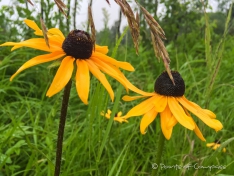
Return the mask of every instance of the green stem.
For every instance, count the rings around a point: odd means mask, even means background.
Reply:
[[[66,119],[68,105],[70,92],[71,88],[71,85],[72,81],[70,80],[65,87],[64,92],[62,103],[60,118],[58,133],[57,142],[56,160],[54,175],[55,176],[59,176],[60,172],[61,161],[62,153],[62,149],[64,130]]]
[[[159,168],[161,161],[163,150],[164,146],[165,138],[161,130],[160,129],[160,134],[159,138],[157,151],[155,163],[156,163],[158,167],[152,170],[152,176],[157,176]]]

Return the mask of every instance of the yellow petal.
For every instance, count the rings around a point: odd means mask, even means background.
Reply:
[[[184,97],[185,96],[176,99],[187,109],[202,120],[205,124],[214,129],[217,131],[221,130],[223,127],[223,126],[220,121],[216,120],[217,119],[212,119],[213,115],[212,115],[208,113],[207,115],[207,111],[204,111],[201,107],[197,105],[198,106],[194,106],[194,104],[189,101]]]
[[[180,124],[187,128],[191,130],[194,130],[195,126],[193,121],[190,117],[186,115],[183,109],[179,104],[175,98],[173,97],[169,97],[168,95],[168,104],[171,111],[173,115]]]
[[[31,20],[25,19],[24,21],[28,27],[29,26],[31,29],[35,30],[34,34],[39,36],[43,36],[42,30],[41,30],[35,22]]]
[[[125,97],[124,95],[122,99],[125,101],[131,101],[141,98],[148,97],[146,96],[129,96],[125,95]]]
[[[167,105],[167,96],[163,96],[158,94],[154,95],[157,97],[154,102],[155,108],[157,112],[163,112]]]
[[[103,61],[103,62],[107,62],[121,68],[125,70],[132,71],[134,71],[134,69],[132,65],[130,63],[126,62],[121,62],[114,59],[108,56],[107,56],[104,54],[98,52],[94,52],[91,57],[96,57]]]
[[[203,141],[207,141],[206,140],[203,135],[199,128],[194,121],[195,127],[194,131],[197,136]]]
[[[170,119],[167,124],[167,128],[170,129],[170,128],[175,126],[178,122],[174,116],[172,115]]]
[[[101,111],[100,115],[103,116],[105,116],[104,111]]]
[[[198,127],[193,119],[192,119],[195,125],[195,127],[194,131],[197,136],[203,141],[206,141],[203,135]],[[188,109],[184,109],[185,112],[190,118],[191,116],[187,110]]]
[[[211,111],[207,109],[203,109],[198,105],[195,103],[188,100],[189,102],[192,106],[201,110],[211,118],[216,118],[216,115]],[[185,97],[184,96],[184,98],[185,98]]]
[[[217,143],[207,143],[206,145],[207,147],[211,147],[215,145]]]
[[[125,80],[125,83],[129,89],[135,92],[145,96],[151,96],[155,95],[155,93],[151,93],[145,92],[141,90],[136,87],[130,82],[129,81],[121,71],[115,66],[114,65],[108,64],[111,68],[115,70],[118,74],[119,75]]]
[[[125,80],[120,76],[118,72],[109,65],[107,64],[109,63],[104,63],[104,62],[96,58],[92,57],[91,60],[97,65],[100,70],[106,73],[118,81],[124,86],[127,91],[128,91],[128,88],[126,86]]]
[[[62,45],[64,41],[64,39],[63,38],[57,35],[48,35],[49,41],[49,43],[54,42],[54,45],[56,42],[56,45],[60,46],[62,49]]]
[[[57,35],[62,39],[64,40],[65,38],[63,34],[59,29],[56,28],[52,28],[48,30],[48,34]]]
[[[108,92],[112,101],[114,100],[114,93],[108,81],[105,76],[99,69],[92,60],[88,59],[86,61],[88,64],[89,69],[92,74],[101,82]]]
[[[112,112],[108,109],[107,113],[105,115],[106,118],[109,119],[110,119],[111,113]]]
[[[154,92],[152,93],[145,92],[141,90],[136,87],[130,82],[129,81],[124,75],[124,74],[121,73],[123,78],[124,78],[128,88],[136,93],[140,94],[144,96],[153,96],[156,94]]]
[[[161,128],[164,135],[167,140],[169,140],[170,139],[172,134],[173,126],[170,126],[169,128],[168,124],[171,118],[173,117],[171,112],[168,106],[167,105],[164,109],[164,111],[160,113]]]
[[[95,52],[99,52],[103,54],[107,54],[108,52],[108,47],[107,46],[103,46],[95,45]]]
[[[48,91],[47,92],[46,96],[50,97],[62,90],[71,78],[74,67],[73,63],[75,59],[70,56],[68,56],[63,59],[59,68],[50,86]]]
[[[40,55],[33,58],[29,60],[25,63],[18,69],[16,73],[11,76],[10,80],[11,82],[13,78],[18,74],[24,70],[30,67],[43,63],[55,60],[64,56],[66,54],[62,51],[55,51],[55,52],[48,54]]]
[[[212,149],[215,150],[220,147],[220,144],[215,144]]]
[[[125,117],[128,118],[132,116],[139,116],[144,114],[151,110],[154,106],[154,102],[153,104],[154,100],[158,97],[152,96],[154,97],[151,97],[144,101],[139,104],[131,109],[126,115]]]
[[[42,38],[34,38],[32,39],[31,39],[17,43],[15,42],[7,42],[3,44],[0,45],[1,46],[15,46],[10,50],[12,51],[19,48],[23,47],[27,47],[37,49],[39,50],[51,52],[56,51],[63,51],[61,47],[57,42],[49,41],[50,43],[50,48],[46,45],[45,40]]]
[[[90,80],[89,69],[87,63],[83,60],[81,60],[77,59],[76,62],[77,66],[76,79],[76,86],[77,92],[80,98],[84,104],[88,104],[88,100],[90,85]]]
[[[147,112],[143,117],[141,120],[140,126],[140,130],[142,134],[145,134],[146,133],[146,129],[153,121],[156,117],[157,115],[157,113],[153,107],[152,109]]]
[[[122,112],[121,111],[117,113],[117,117],[121,117],[122,116]]]
[[[213,119],[216,118],[216,115],[211,111],[207,109],[203,109],[201,110],[211,118]]]
[[[120,123],[124,122],[128,123],[129,122],[125,119],[121,117],[114,117],[114,121],[118,121]]]
[[[125,88],[128,94],[129,91],[128,88],[129,87],[125,85],[128,84],[129,81],[127,79],[124,75],[119,69],[119,68],[111,64],[107,63],[106,63],[110,68],[111,66],[111,70],[112,68],[115,72],[121,79],[122,80],[124,81]]]
[[[110,115],[112,111],[109,109],[108,109],[107,113]]]

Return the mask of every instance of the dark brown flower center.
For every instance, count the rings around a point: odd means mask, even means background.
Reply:
[[[76,59],[89,59],[92,54],[93,47],[93,43],[88,33],[80,30],[74,30],[70,32],[64,41],[62,45],[62,48],[67,55],[67,56],[71,56],[75,58]]]
[[[176,97],[183,96],[185,91],[185,86],[184,81],[179,73],[180,72],[174,71],[171,72],[174,79],[175,85],[174,85],[169,77],[167,72],[165,71],[158,77],[155,83],[154,89],[157,94],[168,96],[172,96]]]

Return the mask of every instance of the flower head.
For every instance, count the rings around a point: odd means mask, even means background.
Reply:
[[[114,121],[117,121],[121,123],[123,122],[127,122],[128,124],[128,121],[122,117],[122,112],[121,111],[117,113],[116,112],[114,119]],[[111,113],[111,109],[110,111],[108,108],[107,113],[104,113],[102,110],[101,115],[107,117],[105,118],[110,119],[112,111]]]
[[[54,78],[48,90],[46,95],[50,97],[62,90],[71,78],[74,68],[74,63],[76,63],[76,74],[75,78],[76,82],[76,88],[78,95],[83,102],[83,103],[88,104],[88,98],[90,86],[90,72],[99,80],[108,92],[113,102],[114,97],[114,93],[106,77],[102,72],[106,73],[118,81],[128,90],[128,85],[130,84],[123,74],[119,69],[120,68],[130,71],[133,71],[134,69],[129,63],[125,62],[121,62],[107,56],[108,48],[107,46],[103,46],[95,45],[95,46],[88,33],[80,30],[74,30],[70,32],[66,38],[60,30],[56,28],[52,28],[47,31],[49,42],[50,47],[47,46],[45,41],[43,37],[39,38],[34,38],[17,43],[18,42],[7,42],[0,45],[1,46],[13,46],[12,51],[19,48],[23,47],[27,47],[44,51],[49,53],[34,57],[22,65],[10,79],[11,81],[17,75],[24,70],[28,68],[39,64],[56,60],[62,58],[62,61]],[[31,28],[35,31],[34,34],[38,36],[43,36],[43,32],[37,25],[34,21],[28,20],[27,19],[23,21]]]
[[[206,146],[208,147],[212,147],[213,150],[215,150],[220,147],[221,143],[219,140],[216,140],[212,143],[207,143]],[[224,148],[221,150],[225,153],[226,152],[226,148]]]
[[[152,93],[145,93],[140,96],[130,97],[132,96],[124,96],[122,100],[128,101],[137,100],[135,99],[148,97],[148,99],[135,106],[123,117],[127,119],[133,116],[139,116],[143,115],[140,125],[140,130],[142,134],[146,134],[146,129],[153,121],[156,117],[158,113],[160,114],[161,128],[165,138],[169,140],[171,138],[173,127],[179,122],[181,125],[190,130],[193,130],[198,137],[205,142],[205,139],[202,134],[200,130],[193,119],[188,111],[189,111],[195,115],[207,125],[217,131],[221,130],[223,126],[219,121],[215,119],[216,115],[212,112],[206,109],[202,109],[201,107],[194,103],[186,99],[184,95],[185,89],[185,85],[183,80],[179,73],[175,71],[172,71],[172,75],[174,79],[175,85],[174,85],[165,71],[156,79],[154,90],[156,91]]]

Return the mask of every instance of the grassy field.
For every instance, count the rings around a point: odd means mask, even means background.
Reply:
[[[202,35],[196,35],[196,31],[188,35],[186,41],[192,43],[182,43],[170,42],[166,45],[171,61],[170,69],[179,71],[185,81],[186,87],[185,96],[190,100],[214,112],[223,125],[223,129],[217,133],[206,125],[194,115],[193,117],[204,135],[206,142],[201,141],[194,132],[186,129],[178,123],[175,127],[171,139],[166,140],[161,162],[155,163],[158,140],[161,130],[159,117],[150,125],[146,134],[142,135],[139,128],[141,117],[130,118],[128,123],[120,123],[106,118],[100,115],[101,111],[109,109],[115,112],[121,111],[125,114],[140,101],[124,102],[121,98],[127,93],[121,85],[112,78],[108,78],[115,93],[115,99],[112,103],[107,92],[95,77],[91,77],[91,89],[89,97],[89,105],[84,105],[77,95],[73,78],[72,86],[65,129],[63,148],[61,175],[66,176],[88,175],[95,176],[112,175],[116,176],[135,175],[151,175],[154,166],[158,165],[159,175],[169,176],[174,175],[189,175],[208,176],[212,175],[227,176],[234,175],[234,137],[233,133],[234,127],[234,103],[233,99],[234,93],[233,65],[234,47],[234,37],[228,33],[230,16],[226,20],[226,27],[223,35],[217,36],[212,32],[212,28],[207,21]],[[9,47],[0,47],[0,160],[0,176],[53,176],[56,151],[56,145],[62,95],[62,91],[50,98],[46,97],[46,93],[57,69],[51,66],[51,63],[39,65],[28,69],[20,74],[10,83],[9,78],[24,62],[41,53],[32,49],[22,48],[11,52]],[[108,55],[122,61],[126,60],[134,66],[135,72],[124,72],[127,78],[136,86],[144,91],[153,92],[154,88],[154,82],[164,69],[163,63],[158,61],[154,56],[153,49],[145,46],[140,42],[139,56],[135,54],[130,35],[126,33],[125,40],[119,45],[111,45]],[[206,147],[206,143],[213,142],[219,138],[227,151],[223,153],[221,149],[215,150]],[[10,35],[1,37],[0,44],[11,40]],[[104,39],[107,43],[99,40],[99,44],[106,45],[114,41],[108,41],[108,37]],[[136,95],[132,91],[129,95]]]

